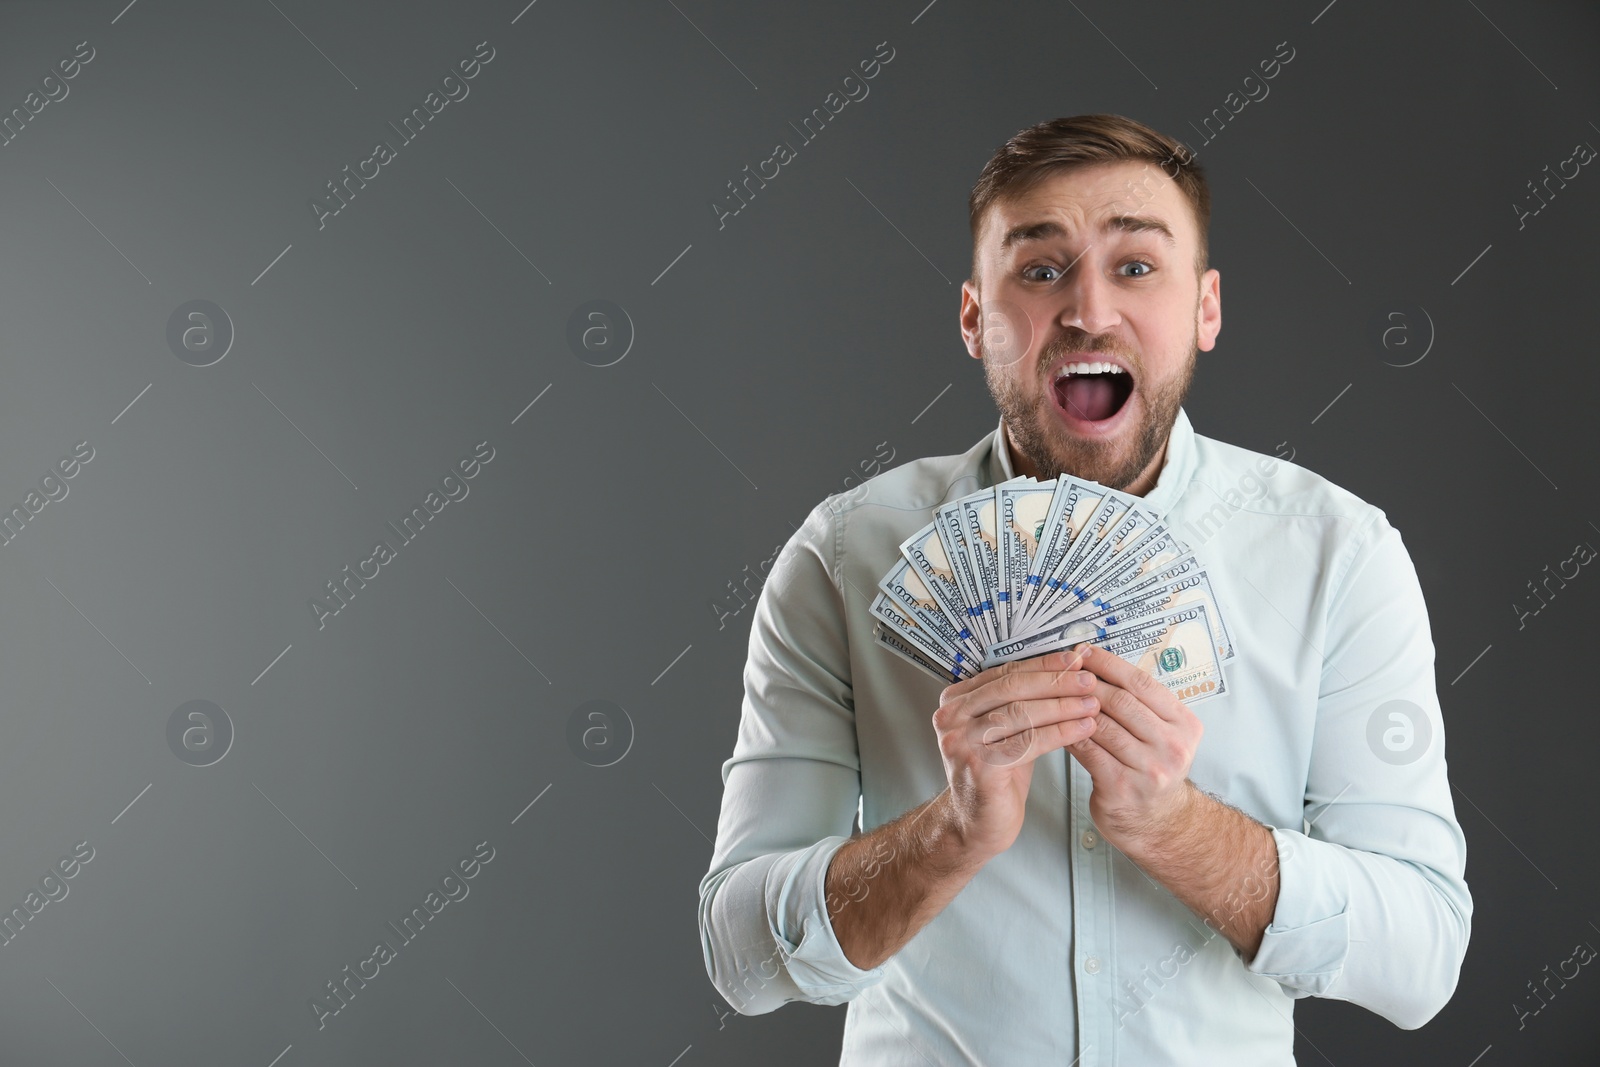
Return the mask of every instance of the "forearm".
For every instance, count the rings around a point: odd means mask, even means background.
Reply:
[[[838,943],[851,963],[864,970],[876,967],[892,956],[949,904],[988,859],[963,846],[946,815],[947,789],[929,801],[872,830],[854,837],[835,852],[825,878],[827,911]]]
[[[1253,959],[1276,907],[1279,887],[1277,851],[1270,828],[1206,794],[1190,783],[1188,800],[1180,815],[1136,838],[1113,842],[1137,865],[1232,943],[1247,964]]]

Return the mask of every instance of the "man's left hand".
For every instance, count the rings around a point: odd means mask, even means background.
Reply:
[[[1090,803],[1090,817],[1106,839],[1124,852],[1177,827],[1195,799],[1202,796],[1187,776],[1204,729],[1201,720],[1167,688],[1141,669],[1098,646],[1086,645],[1081,668],[1097,678],[1091,693],[1100,700],[1094,733],[1066,748],[1089,771],[1094,783]]]

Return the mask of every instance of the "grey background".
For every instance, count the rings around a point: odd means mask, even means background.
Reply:
[[[731,1015],[705,976],[694,916],[738,719],[749,610],[719,622],[714,604],[886,441],[896,460],[965,450],[996,418],[955,322],[970,251],[965,199],[983,161],[1016,129],[1058,115],[1114,110],[1153,124],[1197,148],[1214,184],[1213,263],[1222,271],[1226,328],[1202,362],[1187,409],[1200,432],[1303,463],[1385,509],[1412,550],[1428,600],[1476,921],[1458,993],[1430,1026],[1407,1033],[1347,1003],[1299,1002],[1300,1063],[1595,1063],[1600,979],[1586,970],[1519,1031],[1526,984],[1600,935],[1593,790],[1596,577],[1587,568],[1521,630],[1512,603],[1596,529],[1594,291],[1600,175],[1589,166],[1520,231],[1511,204],[1581,141],[1600,146],[1594,4],[1491,1],[1179,4],[716,4],[711,2],[326,4],[114,1],[0,6],[0,111],[10,111],[83,39],[97,55],[0,155],[4,359],[0,359],[0,504],[10,509],[80,440],[96,455],[0,554],[0,905],[14,907],[79,840],[96,855],[0,954],[0,1061],[22,1064],[835,1063],[845,1009],[796,1004],[758,1019]],[[307,1003],[482,840],[497,851],[470,887],[320,1032]],[[469,489],[320,631],[308,605],[484,439],[497,451]],[[484,40],[496,58],[322,230],[307,203]],[[709,205],[884,40],[896,56],[748,207],[719,230]],[[167,347],[168,316],[193,298],[222,305],[238,333],[225,359],[196,369]],[[569,316],[594,298],[624,307],[638,335],[620,363],[588,366],[565,343]],[[221,705],[237,733],[225,759],[197,769],[167,747],[172,710],[196,698]],[[621,761],[596,769],[567,745],[569,717],[591,699],[624,707],[636,734]],[[1209,145],[1192,128],[1284,40],[1296,57]],[[1375,318],[1425,307],[1434,341],[1423,362],[1375,343]]]

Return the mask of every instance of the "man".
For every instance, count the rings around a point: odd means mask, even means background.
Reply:
[[[712,864],[700,887],[699,921],[708,974],[733,1008],[748,1016],[794,1001],[848,1003],[841,1064],[1130,1065],[1174,1064],[1293,1065],[1293,1001],[1312,995],[1352,1001],[1407,1029],[1423,1026],[1452,996],[1471,929],[1464,838],[1451,804],[1426,607],[1407,551],[1382,511],[1303,468],[1196,434],[1182,407],[1199,352],[1212,350],[1221,325],[1219,272],[1207,266],[1208,190],[1199,166],[1181,144],[1122,116],[1089,115],[1043,123],[1012,137],[985,167],[970,198],[974,269],[962,292],[961,332],[1001,412],[998,428],[963,454],[912,461],[820,503],[781,553],[755,609],[738,742],[722,769],[725,792]],[[1190,708],[1146,674],[1092,644],[1007,664],[946,687],[873,643],[869,599],[903,539],[930,520],[934,506],[1021,474],[1051,480],[1063,471],[1141,496],[1201,557],[1239,654],[1227,666],[1229,692]]]

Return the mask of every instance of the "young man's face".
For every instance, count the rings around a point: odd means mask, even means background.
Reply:
[[[1051,480],[1063,471],[1141,496],[1155,485],[1169,433],[1188,389],[1198,351],[1211,351],[1220,328],[1220,276],[1214,268],[1197,277],[1198,230],[1186,197],[1157,164],[1132,161],[1089,166],[1050,176],[1019,198],[993,203],[981,223],[976,252],[979,276],[962,285],[961,328],[971,356],[983,360],[986,379],[1005,423],[1020,473]],[[1113,363],[1121,373],[1091,366]]]

